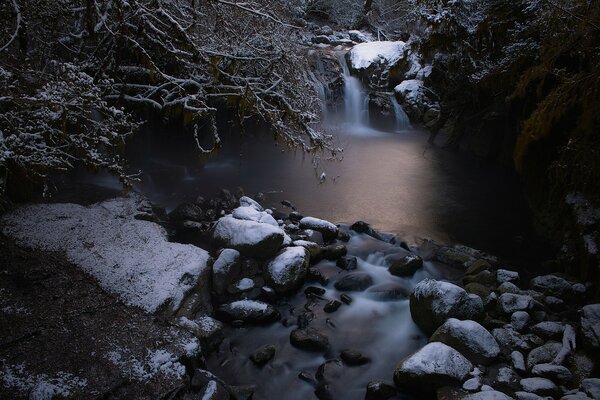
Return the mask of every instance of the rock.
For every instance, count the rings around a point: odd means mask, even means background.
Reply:
[[[255,386],[253,385],[244,385],[238,386],[230,385],[227,387],[231,397],[235,400],[251,400],[254,398]]]
[[[548,296],[553,296],[561,298],[569,297],[572,293],[572,284],[563,278],[555,275],[545,275],[543,276],[539,276],[534,278],[530,281],[530,285],[532,289],[540,292]]]
[[[480,377],[475,377],[465,381],[462,387],[463,389],[467,391],[472,392],[478,391],[481,387],[482,386]]]
[[[492,293],[490,289],[486,286],[476,282],[473,282],[466,285],[465,285],[464,289],[469,293],[475,294],[476,295],[483,299],[487,300],[488,296]]]
[[[176,207],[169,215],[170,220],[175,226],[179,227],[183,227],[184,222],[187,221],[201,222],[205,220],[205,215],[202,209],[199,205],[192,203],[183,203]]]
[[[466,275],[463,279],[464,284],[474,283],[474,282],[489,286],[489,287],[493,287],[496,283],[496,279],[495,274],[489,271],[485,270],[473,275]]]
[[[268,323],[273,322],[279,319],[280,315],[279,311],[269,304],[260,301],[250,300],[241,300],[230,303],[221,305],[218,309],[218,313],[225,319],[229,321],[242,321],[250,323]]]
[[[511,316],[511,324],[514,328],[516,330],[521,332],[522,331],[526,328],[529,323],[531,319],[530,315],[525,311],[515,311]]]
[[[352,303],[353,299],[348,295],[344,293],[340,295],[340,300],[344,303],[348,305],[350,305]]]
[[[382,381],[372,381],[368,383],[365,398],[365,400],[386,400],[391,398],[395,396],[397,392],[395,387]]]
[[[323,310],[327,313],[332,313],[338,310],[342,303],[340,301],[336,300],[331,300],[324,306]]]
[[[334,33],[333,29],[327,25],[324,25],[318,29],[317,33],[323,35],[333,35]]]
[[[246,196],[242,196],[239,200],[239,202],[240,206],[245,207],[251,207],[255,209],[257,211],[264,211],[263,207],[256,201],[251,198]]]
[[[358,262],[357,257],[349,256],[351,257],[345,256],[340,258],[339,258],[336,263],[336,267],[337,266],[342,269],[347,270],[354,270],[357,268]]]
[[[232,215],[235,219],[251,221],[263,223],[271,225],[277,227],[279,226],[275,219],[267,212],[263,211],[257,211],[254,207],[248,206],[240,206],[232,211]]]
[[[535,334],[547,340],[561,340],[565,329],[565,324],[560,322],[544,321],[530,327],[530,331]]]
[[[331,359],[326,361],[319,366],[315,375],[316,379],[320,382],[327,382],[329,383],[334,382],[340,378],[343,374],[344,370],[344,366],[341,360],[335,359]]]
[[[310,351],[323,352],[327,350],[329,346],[329,342],[328,337],[315,329],[310,327],[306,327],[293,330],[290,335],[291,344],[298,348]]]
[[[517,351],[513,351],[510,355],[512,364],[514,369],[520,372],[525,372],[526,370],[525,360],[523,355],[521,352]]]
[[[519,282],[520,277],[518,272],[504,269],[498,269],[496,272],[496,280],[498,284],[501,284],[506,282],[515,283]]]
[[[236,219],[231,216],[226,216],[219,219],[216,225],[213,237],[227,247],[233,248],[248,256],[263,259],[273,256],[279,249],[283,243],[285,234],[283,230],[270,224],[252,221]]]
[[[198,368],[194,370],[190,384],[193,389],[200,389],[204,387],[211,381],[215,381],[219,383],[224,384],[225,383],[221,380],[210,371]]]
[[[202,346],[209,349],[216,348],[222,342],[224,325],[219,321],[207,316],[203,316],[191,321],[185,317],[181,317],[176,320],[177,325],[190,331],[199,339]]]
[[[469,320],[461,321],[454,318],[449,318],[443,325],[438,328],[430,338],[430,342],[442,342],[454,348],[472,362],[486,365],[491,363],[500,353],[500,349],[492,334],[477,322]]]
[[[429,391],[434,390],[439,387],[447,385],[453,385],[463,382],[468,375],[472,368],[472,364],[462,355],[457,351],[450,347],[440,342],[434,342],[428,344],[409,357],[402,361],[396,369],[394,375],[394,381],[398,387],[415,387]]]
[[[407,277],[411,276],[418,270],[423,267],[423,262],[422,258],[416,255],[407,255],[397,259],[392,259],[392,262],[388,269],[389,272],[393,275],[401,277]],[[386,257],[386,261],[388,261],[388,257]]]
[[[586,393],[590,397],[593,399],[600,399],[600,378],[589,378],[583,380],[580,386],[582,391]]]
[[[574,386],[577,387],[586,379],[590,378],[593,372],[596,368],[595,364],[588,354],[580,350],[570,355],[567,360],[567,366],[572,373],[574,378],[573,381]]]
[[[516,391],[518,392],[515,392],[515,398],[518,400],[548,400],[548,398],[539,396],[535,394],[527,392],[520,391]]]
[[[371,287],[366,290],[370,297],[380,301],[393,301],[401,299],[406,299],[409,295],[409,290],[405,287],[401,285],[391,282],[385,282]]]
[[[510,326],[505,327],[507,328],[497,328],[492,330],[492,334],[500,346],[501,349],[504,354],[510,354],[514,350],[524,351],[528,351],[532,347],[530,343],[520,334]]]
[[[363,233],[374,238],[378,240],[383,240],[379,233],[375,230],[367,223],[363,221],[357,221],[350,226],[350,229],[358,233]]]
[[[535,365],[540,364],[552,362],[556,356],[560,351],[562,347],[561,343],[555,342],[549,342],[545,344],[530,351],[527,357],[527,367],[530,371]]]
[[[542,396],[556,396],[559,392],[558,388],[553,382],[548,379],[535,377],[537,378],[525,378],[520,381],[522,387],[524,391],[536,394]]]
[[[273,345],[268,344],[261,347],[253,352],[250,356],[250,358],[256,365],[261,366],[265,364],[271,360],[274,356],[277,348]]]
[[[504,282],[498,286],[497,291],[501,294],[507,293],[518,294],[522,294],[520,289],[514,284],[510,282]]]
[[[200,398],[203,400],[229,400],[230,396],[228,392],[224,386],[220,383],[214,380],[210,380],[206,385],[200,392]]]
[[[304,282],[306,278],[308,270],[310,257],[308,251],[303,247],[295,246],[283,249],[275,258],[268,263],[264,271],[264,277],[267,284],[280,294],[290,294],[299,288]]]
[[[368,273],[364,272],[351,272],[336,281],[334,286],[337,290],[344,291],[363,291],[369,287],[373,284],[373,279]]]
[[[347,249],[345,245],[341,244],[333,244],[328,246],[322,247],[320,253],[322,258],[329,260],[334,261],[339,259],[347,253]]]
[[[228,286],[237,280],[241,274],[241,255],[237,250],[231,249],[223,249],[217,258],[213,265],[212,276],[212,287],[214,292],[220,295],[224,294]]]
[[[327,291],[323,288],[314,286],[308,286],[304,291],[305,295],[309,296],[312,295],[321,296],[325,294],[326,292]]]
[[[553,296],[547,296],[544,301],[550,310],[557,311],[561,311],[564,307],[564,302],[563,300]]]
[[[331,40],[329,36],[325,35],[318,35],[311,38],[311,42],[317,44],[330,44],[331,42]]]
[[[538,364],[533,367],[531,373],[533,375],[553,380],[554,381],[566,385],[572,381],[573,377],[572,373],[565,367],[561,365],[550,364],[546,363],[547,364]]]
[[[581,332],[583,339],[583,344],[588,348],[597,351],[600,347],[600,304],[595,304],[587,305],[582,308],[581,319]]]
[[[482,259],[478,259],[470,263],[465,273],[467,275],[475,275],[484,271],[490,271],[492,270],[492,266],[490,265],[488,261]]]
[[[348,33],[351,40],[358,43],[364,43],[369,41],[369,40],[366,35],[361,32],[357,30],[350,30]]]
[[[462,400],[512,400],[510,397],[503,393],[492,389],[493,390],[488,390],[468,395],[462,398]]]
[[[344,363],[350,366],[356,366],[363,365],[370,362],[370,359],[358,351],[354,350],[343,350],[340,355],[340,356]]]
[[[419,327],[428,334],[432,333],[449,318],[465,319],[477,321],[482,320],[483,310],[483,302],[477,295],[470,295],[463,289],[451,283],[438,281],[430,279],[425,279],[416,285],[410,297],[410,309],[412,318]]]
[[[504,392],[512,393],[517,390],[521,389],[520,382],[520,377],[514,370],[509,367],[501,366],[501,367],[488,370],[488,374],[492,377],[493,381],[491,384],[493,387]]]
[[[499,297],[498,302],[498,307],[500,311],[506,314],[511,314],[517,311],[524,311],[529,310],[533,308],[533,300],[532,296],[509,293],[504,293]]]
[[[309,251],[311,259],[312,259],[316,260],[321,258],[321,246],[316,243],[311,241],[301,240],[296,240],[292,242],[293,247],[294,246],[300,246],[305,248]]]
[[[304,229],[308,229],[320,232],[322,235],[324,240],[328,241],[335,239],[338,233],[338,227],[334,224],[330,222],[320,219],[312,217],[305,217],[300,220],[299,224],[300,228]]]

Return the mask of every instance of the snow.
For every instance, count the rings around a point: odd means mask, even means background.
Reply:
[[[180,379],[185,375],[185,367],[178,361],[176,356],[169,352],[163,349],[159,349],[152,351],[148,350],[144,360],[140,360],[131,355],[128,349],[121,348],[107,353],[105,357],[115,365],[119,367],[121,371],[132,379],[139,381],[147,381],[158,375]]]
[[[464,297],[465,293],[463,289],[455,285],[450,283],[427,278],[419,283],[415,288],[413,292],[415,299],[419,300],[423,298],[433,298],[432,305],[432,310],[437,313],[447,314],[452,306],[457,303],[460,299]]]
[[[293,273],[293,271],[297,270],[301,265],[305,263],[307,255],[307,250],[301,246],[297,246],[293,247],[289,247],[285,249],[276,257],[271,261],[269,263],[267,267],[269,274],[276,284],[285,284]]]
[[[245,207],[251,207],[255,209],[257,211],[263,211],[263,207],[257,202],[249,197],[245,196],[242,196],[239,200],[240,206]]]
[[[63,371],[57,373],[53,378],[45,374],[35,374],[27,371],[24,364],[11,366],[5,363],[5,360],[1,360],[2,366],[0,377],[0,386],[25,392],[30,392],[29,400],[51,400],[57,396],[64,397],[70,396],[74,391],[87,385],[87,380]]]
[[[424,84],[421,80],[413,79],[402,81],[402,82],[394,88],[394,91],[399,94],[404,98],[407,103],[412,104],[418,104],[423,103],[424,91]]]
[[[243,278],[236,283],[235,287],[241,291],[245,291],[254,288],[254,282],[252,279],[248,278]]]
[[[249,312],[265,312],[268,308],[268,304],[260,301],[250,300],[239,300],[228,304],[231,309],[237,309]]]
[[[253,246],[272,236],[281,236],[282,241],[285,234],[281,228],[269,224],[252,221],[237,219],[230,215],[228,215],[219,219],[214,232],[215,238],[226,242],[233,247],[244,246]]]
[[[379,63],[384,63],[390,65],[394,63],[403,57],[405,45],[405,42],[399,41],[394,42],[390,41],[377,41],[373,42],[363,43],[354,46],[350,51],[350,56],[351,64],[354,69],[362,69],[369,68],[372,64]]]
[[[327,231],[333,233],[337,233],[338,229],[336,225],[328,221],[312,217],[305,217],[300,220],[299,224],[301,228],[306,229],[310,229],[322,232],[323,231]]]
[[[139,195],[133,194],[127,197],[119,197],[88,206],[64,203],[56,204],[41,204],[23,207],[2,217],[3,233],[15,239],[19,244],[47,251],[64,251],[69,260],[98,280],[99,285],[104,289],[119,296],[127,304],[140,307],[148,312],[155,312],[164,304],[170,302],[173,309],[177,308],[189,290],[196,286],[199,276],[208,267],[209,253],[195,246],[168,242],[165,230],[159,224],[134,218],[139,209],[148,205]]]
[[[203,395],[202,400],[211,400],[217,391],[217,382],[213,380],[210,380],[206,386],[206,390]]]
[[[237,250],[233,249],[223,249],[216,260],[213,265],[213,272],[225,274],[228,273],[230,266],[238,261],[241,256]]]
[[[269,213],[262,211],[257,211],[254,207],[248,206],[242,206],[237,208],[232,212],[232,216],[237,219],[246,220],[264,223],[275,226],[279,226],[276,221]]]
[[[414,377],[424,377],[428,375],[443,375],[451,377],[461,381],[468,375],[472,368],[472,364],[462,355],[457,351],[449,346],[439,342],[434,342],[428,344],[402,362],[399,369],[405,373],[409,374]]]
[[[440,341],[458,350],[469,359],[479,363],[486,363],[490,362],[500,354],[500,348],[491,333],[478,323],[471,320],[466,320],[462,321],[454,318],[449,318],[433,335],[430,340],[435,341]]]

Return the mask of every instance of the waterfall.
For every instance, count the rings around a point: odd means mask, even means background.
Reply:
[[[409,118],[405,111],[404,111],[402,107],[397,101],[393,93],[390,95],[390,99],[393,106],[396,124],[396,131],[400,131],[408,129],[411,127]]]
[[[350,74],[348,66],[344,57],[342,56],[340,61],[343,70],[344,86],[345,122],[355,127],[360,127],[369,128],[369,98],[363,88],[360,80]]]

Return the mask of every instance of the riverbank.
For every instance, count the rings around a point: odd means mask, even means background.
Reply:
[[[597,353],[600,324],[597,309],[596,287],[591,283],[580,283],[560,275],[528,276],[532,270],[514,271],[493,256],[462,246],[443,246],[427,240],[410,247],[400,239],[376,231],[366,223],[336,224],[299,214],[288,201],[280,210],[265,209],[249,197],[224,191],[219,198],[198,200],[178,206],[167,218],[142,200],[143,207],[120,208],[113,205],[131,203],[131,196],[85,207],[87,213],[104,209],[106,222],[133,223],[140,233],[162,221],[175,239],[204,246],[215,261],[207,261],[208,274],[185,278],[184,296],[169,290],[161,307],[142,310],[120,286],[107,285],[99,273],[116,274],[123,264],[105,257],[91,235],[78,256],[40,251],[39,233],[78,215],[61,204],[26,207],[4,217],[3,230],[19,241],[2,237],[3,273],[2,335],[3,391],[11,398],[25,398],[37,392],[73,398],[157,398],[185,398],[205,395],[216,398],[280,398],[285,391],[287,398],[392,398],[406,395],[461,398],[484,396],[527,398],[536,395],[593,397],[598,384]],[[75,230],[55,229],[56,250],[87,221],[80,219]],[[96,256],[96,270],[85,272],[85,251]],[[146,241],[138,234],[139,246],[149,245],[158,251],[169,242]],[[210,304],[197,300],[208,292]],[[164,292],[159,284],[149,291]],[[155,274],[155,282],[164,280]]]

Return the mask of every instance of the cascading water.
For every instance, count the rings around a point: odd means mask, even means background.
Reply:
[[[393,106],[396,124],[396,131],[400,131],[408,129],[411,127],[409,118],[408,116],[396,99],[393,93],[390,96],[390,100]]]
[[[350,74],[349,68],[344,57],[342,55],[340,62],[343,70],[344,86],[345,121],[345,122],[355,128],[369,128],[369,98],[362,85],[360,80]]]

